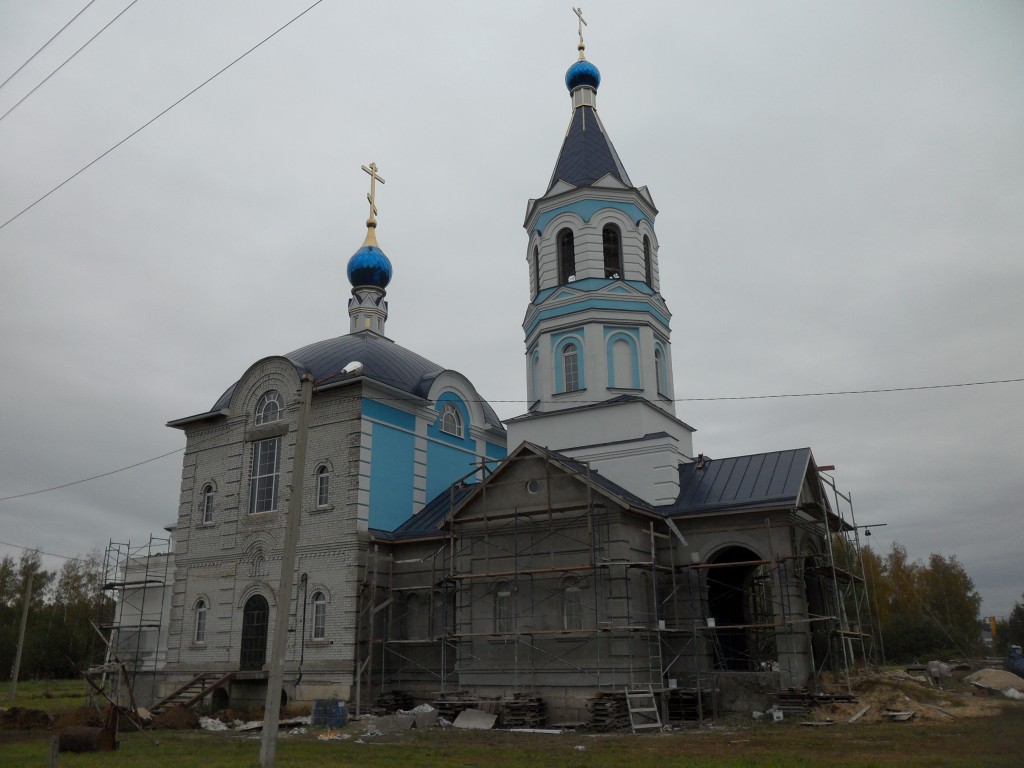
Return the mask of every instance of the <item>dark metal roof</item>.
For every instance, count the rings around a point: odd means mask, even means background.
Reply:
[[[795,507],[799,502],[799,497],[812,461],[810,448],[790,450],[711,460],[705,459],[702,469],[697,461],[679,466],[680,492],[675,503],[659,508],[667,517],[716,511],[766,507]]]
[[[322,386],[329,386],[335,382],[331,378],[351,362],[357,361],[363,364],[362,376],[421,398],[425,398],[434,380],[445,368],[399,345],[387,338],[368,330],[317,342],[288,353],[283,356],[293,363],[300,375],[308,371],[317,382],[323,379]],[[501,421],[489,404],[481,400],[486,422],[491,425],[501,427]],[[234,383],[219,399],[210,413],[227,408],[235,386]]]
[[[589,106],[578,106],[575,110],[548,187],[549,191],[559,179],[575,186],[588,186],[609,173],[628,187],[633,186],[617,153],[598,118],[596,110]]]
[[[374,536],[396,540],[420,538],[441,535],[444,531],[444,524],[449,513],[456,506],[474,490],[475,484],[463,484],[445,489],[429,502],[416,514],[412,516],[390,533],[374,531]]]

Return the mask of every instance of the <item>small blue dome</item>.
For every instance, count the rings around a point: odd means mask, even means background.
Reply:
[[[587,60],[581,59],[568,68],[565,77],[566,88],[571,92],[580,86],[589,86],[596,91],[600,84],[600,73],[597,67]]]
[[[392,277],[392,263],[379,247],[372,245],[364,245],[352,255],[347,265],[347,275],[352,287],[371,286],[383,289],[388,285]]]

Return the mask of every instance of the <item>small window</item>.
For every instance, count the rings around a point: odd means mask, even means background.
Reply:
[[[312,599],[313,607],[313,623],[312,640],[322,640],[326,638],[326,619],[327,601],[324,593],[319,591],[314,594]]]
[[[580,387],[579,371],[578,350],[575,343],[570,343],[565,345],[562,351],[562,361],[564,392],[577,391]]]
[[[323,507],[328,506],[330,502],[330,490],[329,485],[330,477],[330,473],[327,467],[322,465],[317,469],[317,507]]]
[[[250,514],[272,511],[276,509],[276,495],[278,486],[281,437],[255,442],[253,446],[250,480],[250,497],[249,510]]]
[[[581,630],[583,627],[583,614],[582,591],[576,586],[569,586],[564,589],[563,594],[563,628],[566,630]]]
[[[495,633],[504,634],[508,634],[512,632],[513,628],[512,605],[512,593],[508,583],[500,582],[496,587],[494,595],[494,629]]]
[[[648,286],[653,288],[653,272],[651,256],[651,247],[649,238],[646,234],[643,238],[643,252],[645,272],[645,281]]]
[[[533,252],[533,296],[536,297],[540,290],[540,275],[539,252],[539,248],[535,245]]]
[[[274,422],[280,420],[283,416],[284,405],[281,395],[276,391],[269,391],[262,397],[256,410],[256,418],[255,423],[258,425]]]
[[[558,254],[559,262],[559,283],[563,284],[574,281],[576,272],[575,267],[574,236],[572,230],[567,228],[560,231],[557,237]]]
[[[210,523],[213,521],[214,507],[214,490],[212,484],[208,484],[204,486],[202,493],[202,523]]]
[[[442,432],[458,437],[463,437],[463,428],[461,415],[457,407],[450,403],[446,403],[443,407],[440,428]]]
[[[609,279],[621,279],[623,275],[621,240],[620,230],[617,226],[609,224],[604,227],[602,233],[605,277]]]
[[[656,390],[659,395],[668,396],[667,377],[667,373],[665,363],[665,356],[661,348],[659,347],[655,349],[655,366]]]
[[[195,609],[195,630],[194,639],[196,643],[205,643],[206,639],[207,609],[206,601],[201,599],[197,603]]]

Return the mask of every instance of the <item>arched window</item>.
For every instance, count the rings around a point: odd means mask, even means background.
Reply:
[[[533,297],[536,297],[540,290],[540,275],[539,252],[539,248],[535,245],[533,252],[533,261],[532,265],[533,277]]]
[[[259,425],[274,422],[280,420],[283,416],[283,410],[284,406],[282,396],[276,391],[269,391],[262,397],[256,410],[255,424]]]
[[[668,380],[665,355],[661,347],[657,346],[654,353],[656,386],[656,390],[659,395],[668,396]]]
[[[571,229],[566,228],[560,231],[557,237],[559,273],[559,283],[564,284],[575,280],[576,272],[574,245],[574,236]]]
[[[326,638],[326,621],[327,601],[326,596],[323,592],[319,591],[312,596],[313,614],[313,619],[312,640],[322,640]]]
[[[604,225],[602,233],[605,277],[609,279],[623,279],[623,271],[621,241],[621,234],[619,228],[613,224]]]
[[[500,582],[495,586],[494,599],[494,629],[495,633],[504,634],[510,634],[513,630],[512,595],[510,585],[506,582]]]
[[[570,392],[580,389],[578,349],[575,343],[570,342],[564,346],[561,353],[561,357],[563,380],[563,391]]]
[[[643,241],[643,250],[645,274],[645,281],[648,286],[653,288],[653,277],[650,240],[648,236],[644,234]]]
[[[531,356],[530,369],[530,381],[529,379],[530,389],[529,396],[531,404],[540,400],[541,396],[539,385],[539,371],[540,361],[538,352],[534,350]]]
[[[322,464],[317,470],[316,479],[317,477],[317,507],[323,507],[328,506],[330,502],[330,490],[329,486],[330,474],[328,467]]]
[[[214,490],[212,484],[206,484],[202,491],[202,523],[209,523],[213,521],[214,505]]]
[[[442,432],[458,437],[463,437],[463,431],[462,418],[458,408],[450,403],[445,403],[443,407],[441,418],[440,428]]]
[[[577,583],[573,583],[564,587],[562,596],[563,600],[563,629],[568,630],[579,630],[583,628],[583,611],[582,592]]]
[[[208,606],[204,599],[200,599],[196,604],[195,609],[195,628],[194,639],[195,643],[205,643]]]
[[[250,489],[249,514],[274,511],[276,507],[278,482],[280,466],[280,455],[281,437],[275,437],[253,443],[250,477]]]

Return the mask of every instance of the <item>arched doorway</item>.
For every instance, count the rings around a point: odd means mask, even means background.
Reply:
[[[775,638],[772,571],[755,552],[740,546],[731,546],[712,557],[707,574],[708,616],[713,618],[716,624],[714,653],[716,666],[721,669],[744,671],[767,670],[776,667],[778,659]]]
[[[243,614],[240,660],[240,670],[261,670],[265,662],[267,642],[269,614],[269,606],[265,597],[257,594],[249,598],[244,605]]]
[[[822,567],[822,559],[813,553],[804,557],[804,586],[806,594],[812,656],[815,673],[831,665],[830,652],[830,621],[823,620],[831,613],[827,586]]]

